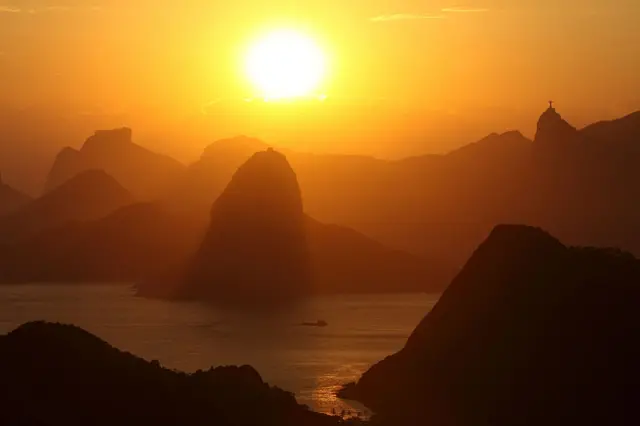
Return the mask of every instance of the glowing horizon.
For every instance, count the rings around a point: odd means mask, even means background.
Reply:
[[[72,134],[58,137],[67,145],[96,129],[129,125],[151,146],[179,156],[197,156],[204,141],[248,132],[267,140],[312,150],[394,157],[446,151],[493,133],[516,129],[532,137],[536,120],[552,98],[564,116],[577,127],[603,119],[613,119],[640,109],[640,33],[637,29],[640,3],[630,0],[568,0],[561,3],[549,0],[409,1],[345,2],[341,0],[310,0],[302,4],[283,0],[223,2],[167,0],[160,5],[154,1],[90,0],[49,0],[0,0],[0,107],[27,111],[60,128],[71,127]],[[264,71],[282,48],[265,41],[271,33],[294,31],[306,59],[283,70]],[[253,48],[264,65],[252,73],[246,68]],[[25,124],[24,134],[44,126]],[[63,115],[58,124],[48,116]],[[243,101],[261,98],[265,103]]]

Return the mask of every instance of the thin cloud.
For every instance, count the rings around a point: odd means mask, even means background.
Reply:
[[[478,13],[487,12],[490,10],[487,8],[482,8],[460,7],[448,7],[450,8],[445,8],[441,9],[442,12],[447,13]]]
[[[58,6],[54,5],[55,6],[49,6],[41,8],[34,9],[30,9],[27,13],[34,14],[38,14],[52,12],[64,12],[72,10],[73,8],[69,6],[57,5]]]
[[[33,8],[25,9],[13,6],[4,6],[0,5],[0,13],[16,13],[35,14],[39,14],[51,12],[65,12],[75,10],[82,10],[82,9],[94,11],[100,11],[102,10],[100,6],[92,6],[88,7],[80,6],[56,5],[46,6],[47,7]]]
[[[10,6],[4,6],[0,5],[0,13],[19,13],[23,11],[19,8],[14,7]]]
[[[71,7],[58,5],[59,6],[49,6],[44,8],[43,10],[48,11],[66,11],[71,9]]]
[[[415,20],[440,19],[446,18],[444,15],[439,15],[417,14],[408,14],[402,13],[400,14],[381,15],[371,18],[370,17],[370,21],[375,23],[386,22],[398,21]]]

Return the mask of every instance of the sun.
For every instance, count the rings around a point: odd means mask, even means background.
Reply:
[[[309,96],[318,88],[326,72],[326,62],[324,53],[312,39],[300,32],[293,30],[277,30],[268,34],[256,42],[249,50],[246,61],[246,72],[251,81],[266,99],[282,99]]]

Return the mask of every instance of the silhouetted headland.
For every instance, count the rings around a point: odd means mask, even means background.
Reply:
[[[478,248],[432,310],[417,327],[402,350],[375,365],[362,376],[358,383],[346,386],[340,395],[362,401],[379,414],[382,419],[393,419],[393,424],[482,425],[529,425],[558,424],[573,425],[636,424],[640,421],[637,386],[640,381],[637,340],[640,321],[638,306],[640,299],[640,262],[627,253],[612,249],[567,247],[542,230],[530,227],[500,225]]]
[[[75,326],[37,322],[24,324],[6,335],[0,336],[0,374],[3,383],[0,401],[3,425],[87,426],[198,425],[242,426],[246,425],[267,426],[329,426],[343,424],[359,424],[356,420],[344,422],[338,418],[315,413],[297,403],[293,394],[268,385],[252,367],[218,367],[189,374],[163,368],[157,361],[149,362],[111,346],[97,337]]]

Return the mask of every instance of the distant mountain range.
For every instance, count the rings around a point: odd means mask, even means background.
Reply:
[[[137,202],[135,197],[104,170],[82,171],[16,211],[0,218],[0,282],[137,282],[140,295],[159,297],[198,299],[223,303],[243,303],[249,299],[266,305],[316,293],[355,293],[420,291],[439,292],[445,287],[454,271],[436,262],[431,262],[405,252],[391,249],[357,232],[341,226],[323,224],[304,214],[301,193],[295,173],[283,155],[270,149],[255,154],[240,167],[220,197],[211,196],[212,207],[209,223],[188,214],[169,210],[165,203]]]
[[[85,142],[79,151],[67,146],[58,154],[48,176],[45,186],[45,193],[53,190],[80,172],[89,170],[98,169],[104,170],[129,190],[137,199],[146,201],[159,199],[185,170],[185,166],[170,157],[157,154],[132,142],[132,129],[124,128],[105,131],[98,131]]]
[[[640,185],[633,183],[639,181],[640,147],[640,112],[613,121],[596,123],[579,131],[567,123],[553,107],[540,116],[535,140],[531,141],[515,131],[493,135],[444,155],[429,155],[396,161],[384,161],[368,157],[319,155],[283,150],[297,175],[304,198],[306,212],[321,221],[349,226],[390,246],[459,266],[497,223],[525,223],[544,227],[571,244],[617,246],[640,254],[640,230],[634,220],[640,213]],[[219,194],[230,180],[233,171],[256,151],[266,149],[267,145],[258,140],[242,137],[213,143],[199,161],[191,165],[175,191],[165,199],[172,208],[205,212],[208,208],[212,191]]]
[[[553,107],[541,114],[535,139],[531,141],[518,132],[495,134],[444,155],[428,155],[396,161],[384,161],[369,157],[313,154],[281,149],[296,175],[304,203],[304,213],[318,221],[350,228],[347,234],[378,241],[385,250],[401,250],[419,256],[430,265],[439,264],[444,270],[455,271],[498,223],[523,223],[542,227],[572,245],[614,246],[640,254],[640,155],[640,112],[612,121],[596,123],[579,130],[567,123]],[[67,221],[99,219],[134,201],[155,201],[169,214],[174,214],[202,229],[207,229],[211,206],[231,181],[236,170],[257,152],[266,150],[269,146],[256,138],[240,137],[215,142],[204,151],[200,160],[186,167],[167,157],[154,153],[134,144],[130,128],[96,132],[80,150],[65,149],[58,156],[50,172],[45,195],[33,201],[4,185],[0,186],[0,235],[8,242]],[[58,191],[82,172],[100,168],[110,178],[114,198],[98,196],[91,202],[89,194],[77,200]],[[92,209],[95,200],[95,212],[81,212],[82,206]],[[307,228],[314,228],[313,221],[307,221]],[[99,195],[104,189],[90,189]]]
[[[122,207],[134,202],[134,197],[112,177],[102,170],[90,170],[81,172],[51,191],[7,215],[0,219],[0,238],[3,243],[22,240],[36,236],[40,232],[76,221],[89,221],[99,219]]]
[[[19,209],[29,203],[32,199],[27,195],[20,192],[6,184],[2,180],[0,175],[0,217]]]
[[[124,282],[142,281],[171,264],[185,259],[199,242],[204,230],[201,226],[169,212],[157,203],[137,203],[124,206],[98,219],[59,222],[31,236],[9,244],[0,244],[0,282],[12,283],[35,282],[65,282],[69,283]]]

